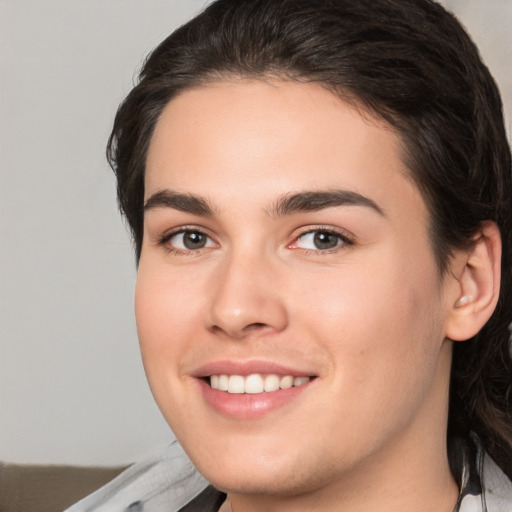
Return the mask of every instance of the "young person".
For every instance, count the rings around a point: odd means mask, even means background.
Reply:
[[[430,0],[219,0],[167,38],[146,60],[139,82],[119,108],[107,153],[117,177],[119,204],[132,230],[138,265],[136,316],[144,365],[155,399],[185,452],[176,444],[159,458],[141,463],[71,510],[332,511],[512,511],[512,360],[509,325],[512,320],[512,235],[511,162],[498,90],[473,43],[452,15]]]

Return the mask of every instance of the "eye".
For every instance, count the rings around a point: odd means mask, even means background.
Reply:
[[[339,248],[345,245],[351,245],[352,243],[347,237],[339,233],[333,231],[321,229],[309,231],[297,237],[291,246],[293,248],[317,251],[328,251]]]
[[[160,243],[167,246],[170,250],[181,251],[194,251],[205,248],[215,247],[215,244],[211,238],[204,233],[198,230],[184,229],[183,230],[166,235],[161,241]]]

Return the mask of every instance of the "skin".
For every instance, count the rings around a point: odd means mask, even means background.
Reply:
[[[245,511],[416,510],[452,512],[459,491],[449,471],[445,449],[451,343],[447,338],[454,324],[454,305],[460,296],[466,259],[454,257],[453,270],[440,277],[428,236],[428,216],[425,204],[402,161],[400,139],[389,126],[350,106],[317,84],[236,80],[189,89],[170,102],[158,122],[149,148],[145,182],[146,200],[170,190],[203,198],[212,210],[210,215],[155,203],[145,211],[143,244],[136,291],[136,316],[144,365],[154,397],[176,436],[204,477],[230,496],[223,510]],[[316,377],[295,399],[261,417],[245,420],[220,414],[205,401],[194,374],[202,365],[215,361],[270,361],[295,368]],[[360,194],[376,206],[343,204],[312,211],[279,212],[275,205],[293,193],[340,190]],[[305,233],[321,229],[340,234],[333,249],[318,249]],[[183,251],[181,229],[204,232],[208,237],[204,248]]]

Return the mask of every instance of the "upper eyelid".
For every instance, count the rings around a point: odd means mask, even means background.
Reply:
[[[174,236],[181,233],[192,232],[197,232],[202,234],[213,240],[215,240],[211,233],[207,229],[192,225],[183,225],[185,226],[180,226],[166,230],[157,237],[160,242],[167,241]]]
[[[293,240],[310,233],[319,232],[327,232],[336,235],[340,236],[340,237],[353,242],[356,238],[354,234],[347,230],[339,227],[328,226],[322,225],[316,226],[305,226],[301,228],[296,229],[292,235]]]
[[[189,232],[196,232],[206,236],[213,244],[218,246],[218,242],[203,229],[189,226],[181,226],[166,231],[156,238],[156,245],[161,248],[164,248],[167,252],[172,253],[178,256],[194,255],[198,256],[211,249],[211,246],[207,247],[208,246],[192,249],[177,247],[170,244],[170,240],[175,236]]]
[[[320,232],[327,232],[340,237],[342,239],[349,244],[353,244],[355,241],[355,235],[349,231],[340,227],[329,226],[325,225],[307,225],[294,229],[289,237],[289,241],[284,244],[288,247],[301,237],[311,233]],[[206,236],[216,244],[218,245],[219,243],[216,237],[208,229],[194,225],[182,225],[167,230],[157,237],[157,244],[162,245],[169,242],[172,237],[181,233],[192,232],[198,232]]]
[[[330,254],[337,253],[352,247],[356,244],[356,238],[354,234],[343,228],[331,226],[304,226],[301,232],[295,234],[291,240],[287,245],[288,249],[314,254],[312,253],[325,255]],[[337,237],[341,243],[335,247],[322,249],[317,249],[302,247],[299,246],[301,239],[307,235],[320,232],[327,233]]]

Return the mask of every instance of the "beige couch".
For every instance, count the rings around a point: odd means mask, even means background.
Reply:
[[[62,466],[55,465],[45,466],[5,464],[0,463],[0,512],[61,512],[66,508],[111,480],[122,471],[124,467],[109,468],[97,467]]]

